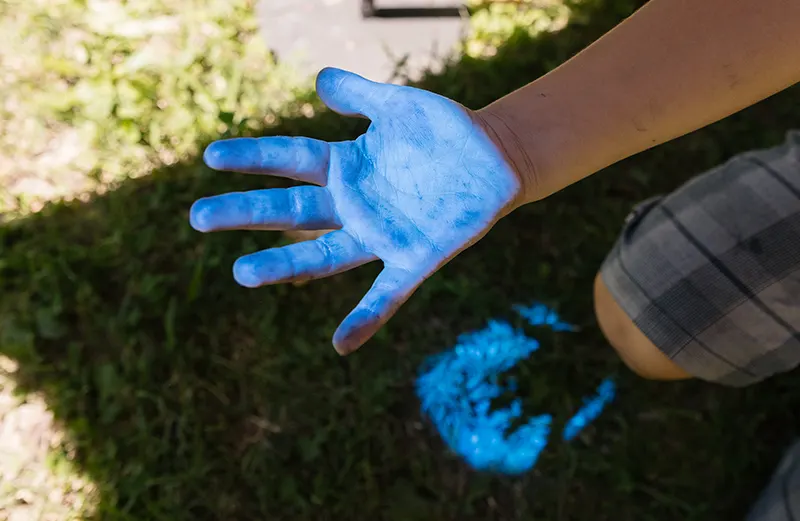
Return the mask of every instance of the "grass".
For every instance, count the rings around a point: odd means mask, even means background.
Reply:
[[[259,34],[252,0],[141,0],[133,3],[108,0],[0,0],[0,64],[3,70],[0,80],[0,158],[0,220],[37,210],[50,199],[79,197],[90,191],[102,191],[127,178],[143,176],[157,165],[168,165],[197,154],[197,145],[215,136],[263,129],[264,119],[292,97],[296,88],[304,85],[287,65],[276,63]]]
[[[186,212],[195,198],[228,190],[285,185],[278,180],[211,172],[192,156],[83,202],[59,203],[5,225],[0,232],[0,352],[19,363],[14,376],[21,392],[39,392],[67,433],[66,458],[97,485],[97,503],[87,517],[100,520],[342,519],[431,520],[700,520],[741,518],[799,427],[800,387],[790,374],[748,389],[725,389],[699,382],[655,383],[637,379],[623,369],[595,327],[590,292],[592,278],[631,206],[643,198],[675,188],[683,181],[743,150],[776,144],[800,118],[800,90],[795,87],[719,123],[622,162],[542,202],[521,209],[500,223],[487,237],[431,278],[377,337],[355,355],[340,359],[329,345],[333,329],[369,285],[377,266],[297,287],[289,285],[251,291],[234,285],[229,269],[236,256],[277,243],[280,234],[235,232],[203,237],[189,229]],[[449,453],[419,411],[412,383],[424,357],[452,346],[458,333],[482,327],[492,317],[514,319],[510,305],[535,298],[551,302],[582,331],[567,335],[540,334],[543,346],[533,359],[515,369],[529,407],[545,407],[562,422],[607,373],[619,375],[619,399],[579,441],[570,445],[552,442],[534,471],[520,478],[476,474]],[[632,11],[636,2],[595,0],[582,3],[571,24],[559,32],[535,36],[517,32],[489,58],[462,58],[419,84],[477,108],[533,79],[567,59]],[[267,133],[346,139],[363,130],[364,123],[317,110],[311,118],[302,98]]]

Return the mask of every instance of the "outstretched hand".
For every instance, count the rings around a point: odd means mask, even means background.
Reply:
[[[342,115],[367,117],[372,123],[366,133],[352,141],[328,142],[301,137],[236,138],[212,143],[205,151],[204,160],[213,169],[280,176],[305,182],[311,185],[233,193],[200,199],[191,207],[190,224],[201,232],[238,229],[265,230],[335,230],[315,240],[257,252],[237,259],[232,270],[237,283],[247,287],[326,277],[380,259],[385,266],[363,299],[340,325],[332,340],[338,353],[349,354],[369,339],[397,310],[427,277],[483,236],[497,220],[518,206],[522,188],[520,179],[487,133],[488,128],[474,112],[451,100],[421,89],[372,82],[349,72],[330,68],[322,70],[317,79],[317,92],[326,105]]]

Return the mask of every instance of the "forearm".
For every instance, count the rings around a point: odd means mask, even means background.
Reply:
[[[800,0],[653,0],[595,43],[547,75],[478,111],[526,183],[525,202],[542,198],[617,161],[710,124],[800,81]]]

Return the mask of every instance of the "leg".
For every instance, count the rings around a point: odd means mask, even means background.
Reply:
[[[645,378],[676,379],[692,376],[732,386],[748,385],[800,365],[800,182],[800,133],[795,132],[779,147],[742,154],[698,177],[664,198],[653,198],[638,206],[626,221],[623,232],[601,268],[595,284],[595,304],[597,320],[608,340],[631,369]]]
[[[658,380],[674,380],[691,378],[690,374],[685,371],[672,361],[647,338],[616,302],[599,274],[595,280],[594,288],[595,312],[599,326],[608,341],[626,365],[638,375],[644,378]]]

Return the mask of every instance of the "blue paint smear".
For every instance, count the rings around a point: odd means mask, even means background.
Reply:
[[[553,416],[544,414],[529,418],[522,426],[511,432],[511,424],[522,416],[522,402],[517,397],[506,409],[492,410],[491,401],[507,393],[516,391],[516,382],[510,378],[505,385],[498,384],[498,376],[529,356],[539,348],[538,341],[525,335],[505,321],[491,320],[485,329],[460,336],[453,350],[430,357],[424,364],[416,386],[422,405],[422,410],[432,421],[451,450],[463,457],[472,468],[483,471],[494,471],[512,475],[524,473],[533,467],[547,444]],[[584,399],[584,405],[566,424],[562,438],[567,442],[573,439],[598,416],[616,394],[614,381],[607,377],[599,386],[595,396]],[[555,311],[543,304],[535,303],[529,306],[517,305],[513,308],[533,326],[548,326],[557,331],[576,331],[575,326],[562,321]]]
[[[573,332],[579,330],[576,326],[563,322],[556,311],[541,303],[535,303],[529,306],[518,305],[512,306],[516,312],[528,321],[530,325],[537,326],[548,326],[553,330],[559,332]]]
[[[522,403],[520,399],[514,399],[508,408],[491,411],[491,400],[500,397],[505,391],[514,391],[514,385],[503,386],[498,383],[498,374],[509,369],[538,349],[539,343],[503,321],[491,321],[484,330],[460,336],[455,349],[433,357],[417,381],[417,392],[421,399],[423,412],[430,417],[449,447],[461,456],[475,469],[496,471],[508,474],[522,473],[533,467],[547,443],[552,418],[548,414],[533,417],[514,432],[509,433],[511,423],[522,415]]]
[[[563,439],[569,441],[573,439],[590,423],[598,417],[608,403],[614,399],[616,392],[616,387],[614,381],[607,377],[599,386],[594,397],[584,399],[584,405],[568,422],[563,431]]]

